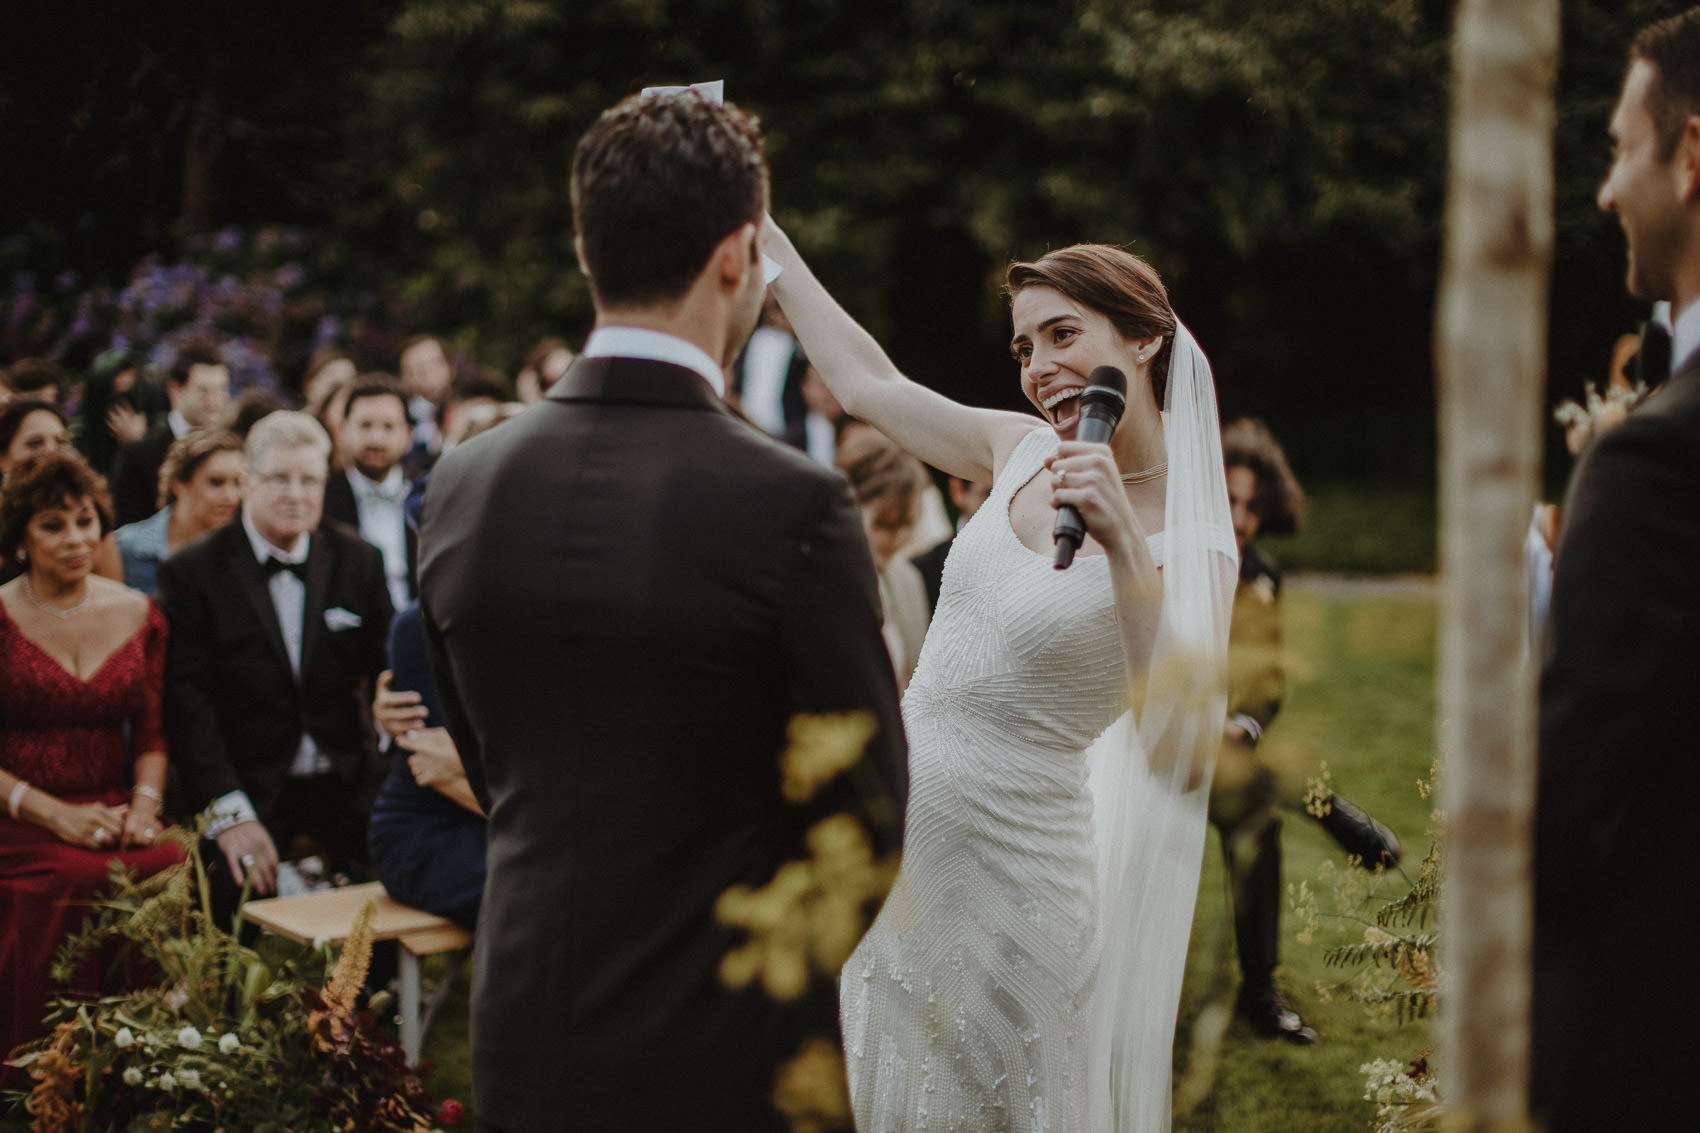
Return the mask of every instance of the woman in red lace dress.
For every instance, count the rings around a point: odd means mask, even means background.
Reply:
[[[90,572],[97,547],[111,524],[111,511],[103,480],[76,454],[59,452],[34,458],[8,473],[0,497],[0,555],[19,564],[22,575],[0,587],[0,798],[7,805],[0,817],[0,1056],[39,1035],[51,985],[49,967],[59,945],[88,913],[80,903],[103,890],[114,858],[142,876],[182,860],[170,843],[157,844],[167,766],[161,709],[167,629],[162,616],[145,596]]]

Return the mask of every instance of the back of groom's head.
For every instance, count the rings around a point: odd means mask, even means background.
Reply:
[[[1660,160],[1668,160],[1677,146],[1689,117],[1700,113],[1700,6],[1642,28],[1633,42],[1630,52],[1631,62],[1644,61],[1653,67],[1656,77],[1648,91],[1647,109],[1653,121],[1657,139],[1657,155]]]
[[[631,96],[604,113],[579,142],[574,159],[571,192],[580,251],[599,308],[645,307],[682,297],[698,277],[716,246],[744,224],[759,224],[767,206],[768,179],[758,122],[732,105],[717,105],[691,91],[658,97]]]

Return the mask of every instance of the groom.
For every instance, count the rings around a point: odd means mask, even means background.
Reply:
[[[761,1131],[785,1128],[771,1103],[776,1071],[812,1035],[837,1045],[835,987],[785,1003],[721,983],[721,961],[741,938],[715,920],[716,900],[731,886],[765,887],[785,861],[808,857],[804,833],[829,812],[850,809],[894,849],[907,785],[905,750],[869,552],[847,483],[732,413],[722,400],[724,371],[754,328],[764,295],[759,236],[768,190],[759,129],[744,113],[687,94],[628,99],[605,113],[578,144],[572,178],[578,253],[596,304],[596,326],[579,358],[538,407],[447,455],[437,466],[423,512],[421,588],[439,690],[471,784],[490,817],[487,886],[477,945],[472,1047],[478,1116],[484,1130]],[[804,806],[781,795],[778,761],[795,714],[866,713],[875,730],[862,758]]]
[[[1700,869],[1700,840],[1692,829],[1700,790],[1700,752],[1694,707],[1693,651],[1700,631],[1700,407],[1700,7],[1650,26],[1637,36],[1611,129],[1616,156],[1597,197],[1601,209],[1616,214],[1628,243],[1628,288],[1640,300],[1670,300],[1673,314],[1672,375],[1662,389],[1586,452],[1575,475],[1558,544],[1541,683],[1535,862],[1532,1113],[1549,1132],[1694,1128],[1691,1074],[1700,1057],[1700,986],[1694,978],[1691,935],[1679,929]]]

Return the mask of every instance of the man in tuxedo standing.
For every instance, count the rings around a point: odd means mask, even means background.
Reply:
[[[183,344],[166,375],[166,390],[171,409],[167,422],[150,431],[140,440],[121,446],[116,454],[111,477],[116,524],[121,526],[144,519],[159,510],[159,472],[171,444],[192,430],[217,425],[229,401],[230,376],[217,345],[206,339],[196,339]]]
[[[331,445],[321,425],[308,414],[279,411],[257,422],[245,440],[246,494],[239,518],[160,562],[158,601],[171,626],[166,679],[166,724],[170,750],[191,809],[209,814],[208,837],[217,842],[216,879],[227,897],[250,871],[259,893],[274,892],[278,862],[297,835],[306,835],[339,857],[363,862],[369,798],[376,788],[374,735],[367,710],[378,674],[386,667],[385,642],[392,611],[380,552],[348,528],[320,521]]]
[[[1688,1075],[1700,1057],[1700,996],[1681,912],[1700,869],[1700,842],[1691,829],[1700,795],[1700,740],[1696,740],[1691,664],[1700,626],[1700,336],[1700,7],[1646,27],[1634,41],[1620,99],[1611,122],[1615,158],[1597,197],[1600,208],[1617,216],[1628,244],[1628,288],[1638,299],[1669,300],[1675,317],[1671,376],[1662,389],[1584,452],[1574,477],[1559,538],[1543,654],[1535,848],[1532,1115],[1550,1131],[1691,1128],[1693,1104]]]
[[[732,886],[766,887],[786,861],[809,857],[805,834],[825,817],[848,810],[875,832],[876,849],[895,849],[906,790],[906,751],[881,632],[877,588],[859,514],[844,480],[732,413],[724,403],[724,371],[754,327],[765,291],[759,243],[768,180],[756,123],[737,110],[688,93],[621,102],[594,124],[576,149],[572,186],[579,256],[596,304],[596,326],[580,357],[538,406],[447,454],[434,471],[421,536],[421,590],[439,693],[472,786],[490,817],[487,889],[479,926],[473,1008],[473,1070],[482,1128],[516,1132],[576,1129],[753,1133],[787,1127],[771,1104],[777,1070],[812,1036],[837,1046],[836,985],[829,977],[790,1003],[721,982],[721,962],[742,937],[716,920],[716,901]],[[862,756],[805,803],[785,801],[779,762],[796,715],[860,712],[874,727]]]

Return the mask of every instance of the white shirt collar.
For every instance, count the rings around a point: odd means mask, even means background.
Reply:
[[[278,549],[257,532],[245,507],[241,514],[241,521],[257,562],[263,563],[269,558],[276,558],[289,563],[306,562],[310,548],[310,533],[304,532],[295,540],[295,546],[289,550]]]
[[[400,464],[392,467],[382,480],[374,481],[365,476],[358,468],[352,467],[348,469],[349,481],[358,500],[376,498],[391,501],[402,497],[404,480]]]
[[[581,352],[581,357],[618,357],[643,359],[664,362],[690,369],[702,376],[718,396],[725,397],[725,380],[723,371],[701,348],[681,338],[651,329],[625,326],[605,326],[593,331]]]
[[[168,415],[168,423],[175,439],[181,439],[191,431],[191,425],[183,415],[176,409],[172,409]]]
[[[1675,318],[1672,336],[1671,373],[1677,374],[1700,346],[1700,299],[1696,299]]]

